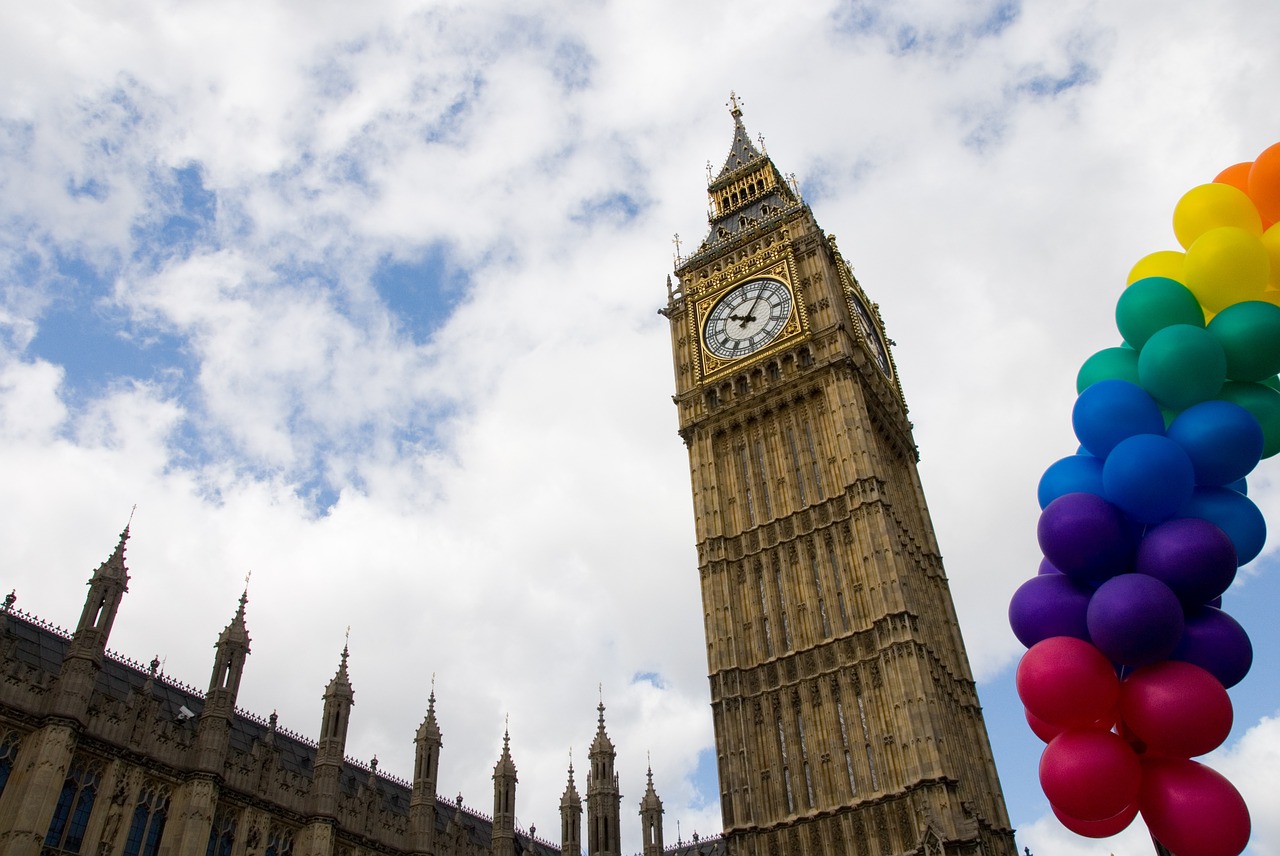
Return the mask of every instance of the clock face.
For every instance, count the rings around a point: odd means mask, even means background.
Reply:
[[[744,283],[734,288],[717,303],[708,316],[703,330],[707,350],[719,358],[728,359],[746,356],[758,351],[778,336],[790,317],[792,308],[792,295],[783,283],[775,279],[761,278]]]
[[[865,334],[876,362],[886,376],[891,375],[891,368],[886,348],[878,329],[871,317],[869,311],[855,293],[853,297],[853,303],[862,323]]]

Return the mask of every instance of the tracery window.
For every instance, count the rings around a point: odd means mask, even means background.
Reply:
[[[124,851],[124,856],[155,856],[163,833],[169,807],[169,795],[168,790],[157,785],[147,783],[140,793],[134,812]]]
[[[268,843],[264,856],[292,856],[293,840],[293,835],[292,831],[273,825],[268,836]]]
[[[234,843],[236,828],[236,815],[223,806],[215,813],[210,830],[206,856],[230,856]]]
[[[93,807],[100,781],[102,769],[100,764],[75,757],[69,769],[45,838],[41,854],[79,853]]]
[[[10,731],[4,735],[3,740],[0,740],[0,794],[2,794],[15,762],[20,740],[19,736],[16,732]]]

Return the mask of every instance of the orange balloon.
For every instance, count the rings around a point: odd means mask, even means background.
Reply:
[[[1220,172],[1214,179],[1215,183],[1229,184],[1248,194],[1248,176],[1253,162],[1242,162],[1228,167]]]
[[[1260,213],[1267,221],[1274,222],[1280,220],[1280,143],[1276,143],[1265,150],[1255,159],[1249,173],[1248,182],[1248,194],[1253,200]]]

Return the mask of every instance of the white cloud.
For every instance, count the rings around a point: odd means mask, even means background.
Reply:
[[[720,167],[731,129],[721,104],[734,87],[782,171],[794,171],[887,321],[922,454],[922,473],[976,672],[985,679],[1007,667],[1018,648],[1001,619],[1011,591],[1036,568],[1034,485],[1042,469],[1073,448],[1068,417],[1078,363],[1113,340],[1111,305],[1133,260],[1170,244],[1171,207],[1184,190],[1275,141],[1268,87],[1279,63],[1271,39],[1280,11],[1239,0],[1208,12],[1159,4],[833,3],[790,9],[760,1],[725,10],[681,2],[524,5],[517,16],[505,3],[30,5],[7,17],[0,46],[0,305],[11,351],[0,365],[0,564],[23,605],[67,625],[78,615],[81,579],[105,557],[134,502],[133,581],[111,644],[139,660],[161,651],[169,674],[202,685],[211,647],[251,568],[249,622],[254,644],[240,704],[309,734],[349,623],[357,700],[349,752],[403,775],[433,672],[445,742],[441,786],[485,811],[505,713],[510,713],[521,821],[552,830],[570,745],[584,762],[601,681],[627,802],[640,797],[647,749],[667,808],[667,840],[719,825],[686,779],[711,738],[685,452],[676,436],[667,323],[657,316],[677,230],[686,252],[704,236],[704,161]],[[128,314],[131,336],[170,335],[181,367],[88,390],[75,372],[41,357],[38,336],[53,298],[102,301]],[[465,291],[447,295],[428,330],[396,317],[372,280],[382,260],[420,261],[430,250],[462,269]],[[183,204],[172,170],[193,167],[216,203],[176,247],[163,230]],[[109,284],[93,293],[68,294],[61,258],[82,258]],[[586,213],[624,193],[636,212]],[[1264,509],[1278,502],[1264,477],[1254,489]],[[659,673],[663,689],[632,676]]]

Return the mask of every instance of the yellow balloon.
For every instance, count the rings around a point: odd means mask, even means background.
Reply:
[[[1275,223],[1263,233],[1261,240],[1268,253],[1270,261],[1270,287],[1280,289],[1280,223]]]
[[[1199,237],[1187,251],[1184,265],[1185,283],[1205,309],[1217,312],[1235,303],[1258,299],[1268,284],[1270,272],[1270,261],[1267,249],[1260,238],[1243,229],[1229,226],[1209,230]]]
[[[1152,253],[1139,260],[1133,267],[1128,276],[1126,284],[1128,285],[1138,280],[1155,276],[1168,278],[1183,283],[1184,252],[1167,250]]]
[[[1260,215],[1249,196],[1238,188],[1228,184],[1212,183],[1198,186],[1187,192],[1176,205],[1173,217],[1173,226],[1176,238],[1183,247],[1189,249],[1198,238],[1209,230],[1228,226],[1242,229],[1255,236],[1262,235],[1262,223]]]

